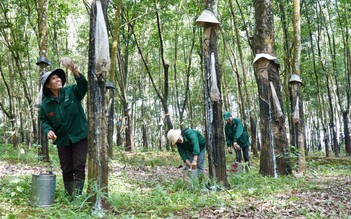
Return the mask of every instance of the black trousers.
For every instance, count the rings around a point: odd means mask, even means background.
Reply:
[[[65,182],[80,181],[84,181],[85,177],[85,169],[88,150],[88,146],[87,139],[84,139],[80,141],[75,143],[68,146],[61,146],[57,147],[58,151],[63,178],[64,183]]]
[[[241,163],[242,158],[241,154],[241,150],[243,152],[244,160],[245,162],[249,162],[249,146],[246,146],[246,147],[238,149],[239,150],[235,149],[236,155],[236,161],[240,163]]]

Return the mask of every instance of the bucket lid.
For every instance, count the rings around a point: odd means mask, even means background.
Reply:
[[[202,27],[205,27],[206,24],[210,24],[215,26],[218,27],[219,27],[220,22],[217,19],[213,12],[210,11],[205,9],[196,21],[196,24]]]
[[[301,83],[302,85],[302,82],[298,74],[292,74],[289,81],[289,84],[291,84],[295,82],[297,83]]]
[[[49,65],[51,64],[49,60],[46,58],[42,56],[40,56],[37,60],[36,65],[44,64]]]
[[[253,62],[254,65],[256,61],[262,58],[264,58],[268,60],[273,61],[277,64],[279,64],[277,58],[269,54],[263,53],[260,53],[256,54],[256,55]]]

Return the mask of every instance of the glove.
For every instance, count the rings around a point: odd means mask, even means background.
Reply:
[[[72,59],[68,57],[64,57],[60,59],[61,64],[72,71],[75,67],[75,65]]]

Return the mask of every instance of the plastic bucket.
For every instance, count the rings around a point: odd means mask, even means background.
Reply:
[[[54,202],[55,192],[56,179],[56,175],[49,173],[42,173],[40,174],[32,174],[31,200],[34,205],[36,206],[43,207],[47,207],[51,206]]]

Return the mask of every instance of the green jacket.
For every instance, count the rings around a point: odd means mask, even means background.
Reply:
[[[56,98],[51,95],[45,97],[40,107],[39,118],[41,122],[45,135],[51,130],[53,130],[57,137],[56,141],[54,143],[58,146],[67,146],[71,144],[71,143],[75,143],[87,137],[87,121],[86,116],[83,109],[81,101],[84,97],[87,92],[88,86],[86,78],[82,75],[80,75],[80,78],[75,78],[77,84],[67,86],[60,89],[60,93],[58,98]]]
[[[183,143],[176,143],[178,151],[183,161],[185,162],[185,160],[189,159],[187,153],[187,151],[193,153],[191,154],[195,155],[199,156],[201,151],[205,149],[206,145],[206,141],[204,137],[201,135],[199,131],[191,129],[186,129],[182,131]]]
[[[250,144],[248,135],[240,119],[233,118],[232,120],[232,124],[226,123],[225,128],[226,142],[228,147],[229,147],[235,142],[237,142],[241,148],[247,147]]]

